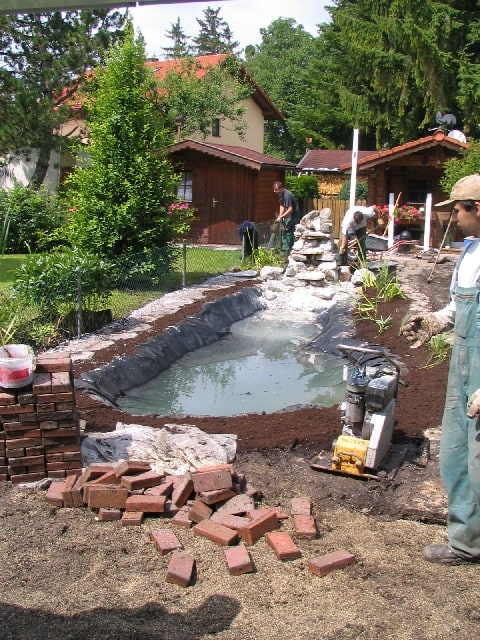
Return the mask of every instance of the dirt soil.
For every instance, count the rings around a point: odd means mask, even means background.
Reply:
[[[152,528],[172,528],[167,518],[146,518],[140,527],[122,527],[118,522],[98,523],[89,509],[52,508],[44,501],[44,488],[23,489],[0,483],[0,547],[3,584],[0,613],[1,638],[5,640],[111,639],[199,640],[214,638],[221,640],[362,639],[469,640],[477,634],[480,617],[480,590],[477,565],[439,566],[423,562],[421,554],[424,544],[445,541],[445,497],[438,471],[438,438],[448,370],[447,363],[425,369],[428,352],[423,348],[412,350],[397,331],[407,312],[440,308],[448,300],[448,286],[456,255],[452,254],[436,266],[431,283],[426,282],[434,264],[415,255],[397,256],[397,276],[408,298],[381,305],[381,316],[392,315],[393,325],[379,336],[375,322],[357,322],[356,335],[367,343],[385,346],[403,362],[402,383],[399,390],[393,443],[395,455],[388,475],[379,480],[358,480],[316,471],[309,465],[323,448],[328,450],[340,427],[338,409],[309,408],[273,414],[217,418],[135,417],[134,423],[161,427],[167,422],[188,422],[209,433],[237,433],[238,451],[235,466],[263,495],[261,506],[278,506],[289,514],[291,498],[310,497],[320,536],[314,540],[297,540],[302,558],[281,563],[262,539],[249,549],[256,572],[235,577],[228,575],[221,548],[187,530],[175,531],[187,552],[196,557],[196,570],[191,585],[186,589],[164,582],[168,558],[160,557],[149,537]],[[248,280],[228,289],[209,291],[199,300],[156,320],[146,332],[97,352],[93,361],[75,363],[75,375],[106,362],[197,311],[207,301],[253,283]],[[77,401],[87,431],[113,430],[117,421],[132,422],[132,418],[78,392]],[[308,571],[308,559],[343,548],[355,555],[357,564],[319,579]],[[294,532],[290,519],[281,524],[286,531]]]

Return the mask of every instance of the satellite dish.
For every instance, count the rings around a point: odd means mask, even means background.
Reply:
[[[463,143],[466,143],[467,141],[465,134],[462,131],[458,130],[452,130],[447,133],[448,137],[453,138]]]

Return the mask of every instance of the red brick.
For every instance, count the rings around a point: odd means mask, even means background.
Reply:
[[[10,405],[16,404],[17,402],[15,395],[15,393],[13,392],[0,391],[0,415],[2,412],[3,407]]]
[[[166,582],[178,585],[183,587],[187,587],[191,579],[195,564],[195,559],[191,555],[178,551],[174,551],[173,553],[167,569]]]
[[[218,507],[217,512],[220,513],[226,513],[234,515],[243,515],[248,512],[252,511],[255,507],[254,502],[252,498],[244,494],[241,494],[234,497],[229,500],[222,506]]]
[[[48,477],[53,478],[64,478],[66,477],[66,473],[65,470],[60,470],[62,471],[49,471],[48,473]],[[82,505],[77,505],[80,506]]]
[[[182,506],[178,511],[172,518],[172,524],[186,528],[192,528],[193,523],[188,516],[190,508],[186,506]]]
[[[121,521],[123,526],[137,526],[141,525],[144,517],[144,513],[139,511],[125,511],[122,516]]]
[[[196,523],[198,523],[210,517],[212,513],[212,509],[200,500],[196,498],[193,505],[189,511],[189,519]]]
[[[56,404],[54,403],[37,403],[36,408],[36,409],[38,413],[49,412],[54,412],[56,409]]]
[[[174,481],[171,475],[166,478],[162,479],[160,484],[153,487],[149,487],[149,488],[145,490],[145,494],[158,495],[165,495],[166,497],[170,496],[173,490],[174,485]]]
[[[145,513],[163,513],[166,499],[165,496],[139,495],[132,495],[127,498],[125,505],[125,509],[128,511],[141,511]]]
[[[72,368],[72,362],[70,357],[65,355],[61,355],[61,357],[53,357],[39,354],[36,361],[36,372],[41,373],[51,373],[60,371],[64,371],[69,372]]]
[[[109,485],[97,485],[95,486],[90,486],[88,493],[88,506],[91,508],[119,508],[124,509],[128,495],[128,490],[124,487]]]
[[[216,504],[220,502],[223,502],[237,495],[233,489],[219,489],[217,490],[207,491],[203,491],[199,492],[198,497],[206,504]]]
[[[294,515],[293,520],[295,532],[297,538],[304,538],[313,539],[317,537],[318,533],[317,525],[313,516],[311,515]]]
[[[44,456],[43,456],[16,457],[18,458],[13,457],[13,458],[8,457],[8,461],[10,466],[14,468],[21,466],[25,466],[27,467],[42,464],[44,465]]]
[[[312,504],[311,500],[308,498],[293,498],[291,501],[291,511],[292,515],[311,515]]]
[[[126,474],[130,474],[143,473],[147,471],[151,471],[151,464],[145,461],[135,460],[123,460],[116,463],[114,469],[115,473],[119,478]]]
[[[273,509],[276,512],[278,521],[289,519],[289,515],[284,512],[278,507],[267,507],[269,508],[264,507],[264,508],[255,509],[251,511],[246,514],[247,518],[254,519],[258,517],[264,513]]]
[[[64,489],[62,493],[63,502],[65,507],[81,506],[74,504],[74,498],[73,500],[72,490],[77,480],[77,476],[73,475],[67,478],[64,484],[65,484]]]
[[[33,404],[22,405],[18,404],[12,404],[14,405],[5,406],[1,407],[0,415],[5,416],[17,415],[22,414],[35,414],[35,405]]]
[[[18,394],[17,399],[19,404],[35,404],[37,400],[36,395],[30,392],[24,392]]]
[[[174,487],[172,494],[172,501],[177,507],[181,507],[185,505],[188,500],[193,492],[194,488],[193,482],[190,474],[188,472],[180,479],[179,484]]]
[[[51,372],[51,387],[52,393],[67,392],[71,391],[72,387],[70,372],[59,371],[61,372]]]
[[[120,480],[122,485],[126,487],[130,490],[145,489],[154,487],[160,484],[164,476],[160,473],[150,470],[136,475],[123,475]]]
[[[20,475],[11,476],[10,480],[13,484],[28,483],[35,482],[44,478],[45,478],[45,472],[29,472],[28,473],[18,474]]]
[[[122,517],[122,512],[120,509],[106,508],[100,508],[96,517],[96,521],[119,521]]]
[[[156,529],[151,531],[151,537],[160,553],[162,556],[166,555],[171,552],[182,548],[182,545],[175,534],[171,531],[166,529]]]
[[[16,449],[21,447],[36,446],[42,446],[42,439],[39,437],[31,438],[23,437],[21,438],[8,438],[6,441],[6,447],[7,453],[10,448]]]
[[[45,499],[49,504],[56,506],[63,507],[64,503],[62,494],[65,488],[65,482],[52,482],[46,492]]]
[[[20,448],[18,449],[9,449],[8,452],[8,459],[25,457],[26,449],[24,448]]]
[[[179,512],[179,508],[170,501],[172,500],[167,499],[165,503],[164,515],[167,517],[172,517]],[[189,508],[186,504],[185,507],[188,513]]]
[[[52,393],[52,382],[50,373],[39,373],[35,372],[33,377],[32,388],[34,394],[39,395],[43,393]]]
[[[288,533],[283,531],[273,531],[266,534],[266,542],[274,551],[277,557],[281,560],[289,560],[301,557],[301,551],[294,542]]]
[[[224,489],[231,489],[232,485],[232,476],[230,471],[226,469],[222,469],[220,470],[205,472],[191,474],[195,492],[214,491]]]
[[[253,564],[247,549],[242,543],[236,546],[227,548],[224,551],[227,565],[230,575],[239,575],[254,572]]]
[[[278,520],[276,512],[273,508],[262,512],[262,514],[250,521],[248,525],[239,530],[239,534],[248,545],[252,545],[265,534],[278,528]]]
[[[335,570],[342,569],[349,565],[354,564],[356,561],[354,555],[345,550],[337,550],[337,551],[314,558],[310,559],[308,562],[308,567],[313,574],[322,577]]]
[[[234,472],[234,468],[232,463],[219,463],[219,464],[204,466],[196,469],[195,473],[203,473],[215,471],[219,471],[228,470],[233,476]]]
[[[211,520],[229,528],[238,531],[242,528],[249,524],[250,521],[245,517],[230,514],[226,514],[215,512],[211,515]]]
[[[78,488],[82,488],[88,481],[92,481],[110,471],[113,471],[113,463],[92,463],[83,471],[78,481],[77,486]],[[49,448],[47,451],[47,456],[49,451],[53,451],[54,449]]]
[[[235,543],[238,539],[238,532],[210,520],[204,520],[193,527],[194,535],[197,536],[201,536],[207,538],[220,545],[227,546]]]

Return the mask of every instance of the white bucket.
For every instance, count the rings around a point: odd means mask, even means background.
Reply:
[[[32,382],[35,365],[33,351],[31,347],[27,345],[17,344],[11,344],[0,348],[0,387],[7,388],[20,388],[28,385]]]

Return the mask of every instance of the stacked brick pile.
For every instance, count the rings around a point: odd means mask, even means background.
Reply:
[[[46,494],[46,501],[57,507],[76,507],[87,506],[94,511],[98,521],[120,521],[123,526],[140,525],[145,516],[166,516],[171,518],[171,525],[192,530],[194,535],[203,537],[224,548],[226,566],[231,576],[254,572],[254,565],[249,550],[263,537],[278,559],[283,561],[302,557],[302,552],[297,543],[301,539],[318,537],[317,525],[311,512],[312,506],[309,498],[292,499],[291,516],[293,520],[294,537],[282,528],[281,523],[290,516],[276,508],[258,508],[255,503],[260,494],[229,464],[207,467],[179,476],[167,475],[153,471],[147,462],[129,460],[116,463],[92,463],[79,475],[71,475],[61,482],[52,482]],[[190,583],[195,565],[195,558],[184,551],[182,543],[171,528],[159,527],[150,531],[151,538],[162,557],[171,553],[165,581],[186,587]],[[323,576],[335,569],[344,567],[355,562],[354,556],[342,549],[331,554],[311,559],[307,563],[312,574]]]
[[[32,384],[26,387],[15,389],[0,389],[0,480],[9,480],[14,484],[37,481],[46,477],[63,478],[71,474],[77,474],[82,470],[79,424],[76,414],[71,359],[67,353],[38,355]]]

